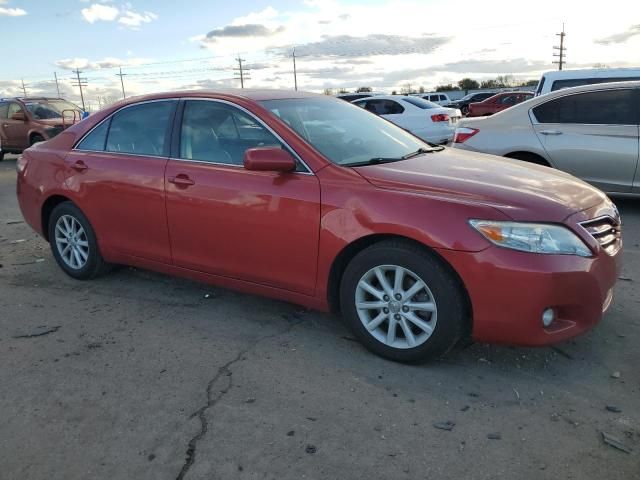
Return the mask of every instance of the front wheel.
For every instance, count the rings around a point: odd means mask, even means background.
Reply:
[[[45,139],[42,135],[38,134],[34,134],[30,139],[30,146],[32,146],[37,143],[44,142],[45,140]]]
[[[77,206],[67,201],[56,206],[51,213],[48,223],[48,236],[54,258],[63,271],[75,279],[84,280],[93,278],[107,271],[109,266],[102,257],[98,248],[97,240],[93,229],[87,218]]]
[[[400,362],[418,362],[442,356],[453,347],[462,336],[467,318],[466,297],[453,273],[440,259],[422,247],[403,241],[385,241],[367,248],[354,257],[345,270],[341,285],[341,305],[344,318],[350,328],[366,348],[383,357]]]

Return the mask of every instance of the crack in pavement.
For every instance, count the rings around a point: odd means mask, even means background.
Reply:
[[[204,438],[208,431],[209,427],[209,422],[206,416],[207,411],[214,406],[224,395],[228,393],[232,386],[232,377],[233,373],[229,368],[242,359],[252,350],[264,341],[284,335],[303,322],[305,319],[300,317],[308,312],[303,311],[301,312],[294,312],[291,316],[298,321],[289,322],[289,324],[283,331],[261,337],[250,345],[242,350],[231,360],[219,368],[213,378],[208,382],[206,391],[207,403],[193,413],[190,418],[198,417],[200,421],[201,425],[200,431],[189,441],[186,453],[185,461],[176,479],[177,480],[183,480],[195,462],[198,442]],[[217,395],[213,396],[213,388],[222,376],[228,377],[228,381],[225,387],[219,390]]]

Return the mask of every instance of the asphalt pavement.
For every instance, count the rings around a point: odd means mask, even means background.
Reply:
[[[624,267],[610,311],[595,331],[552,348],[530,349],[476,344],[455,349],[443,360],[419,366],[400,365],[376,357],[364,350],[336,317],[287,304],[131,268],[121,268],[95,281],[79,282],[64,275],[54,262],[48,244],[23,223],[15,195],[15,156],[0,163],[0,479],[128,479],[525,479],[640,479],[640,237],[640,200],[617,201],[624,220]]]

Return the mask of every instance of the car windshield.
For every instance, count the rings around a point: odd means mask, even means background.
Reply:
[[[71,110],[81,112],[81,109],[77,106],[69,102],[62,100],[39,100],[37,101],[26,101],[25,105],[36,120],[40,120],[62,118],[64,111],[65,117],[71,112],[65,112]]]
[[[469,94],[461,98],[460,101],[463,101],[472,99],[476,94],[472,94],[474,93],[470,94]]]
[[[421,149],[432,150],[429,145],[389,122],[355,105],[328,97],[313,97],[308,98],[269,100],[261,101],[262,105],[281,119],[317,150],[333,163],[345,166],[361,164],[375,158],[400,159]]]

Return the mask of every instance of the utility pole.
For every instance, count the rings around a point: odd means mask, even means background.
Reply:
[[[560,46],[553,46],[554,50],[558,50],[560,52],[552,54],[554,57],[558,57],[558,61],[553,61],[553,63],[558,65],[558,70],[563,70],[563,66],[565,62],[565,53],[566,49],[564,46],[564,38],[566,34],[564,30],[564,22],[563,25],[562,32],[555,35],[560,37]]]
[[[77,82],[73,84],[73,86],[77,86],[79,88],[81,99],[83,111],[86,111],[83,93],[82,88],[83,86],[87,87],[87,81],[86,77],[81,78],[79,73],[83,73],[78,69],[77,69],[73,71],[76,73]]]
[[[123,74],[122,71],[121,66],[119,69],[120,74],[116,74],[116,76],[119,76],[121,81],[122,91],[123,99],[125,99],[126,98],[124,86],[123,80],[123,76],[127,75],[125,74]]]
[[[24,80],[22,79],[21,78],[23,92],[23,96],[25,97],[27,96]]]
[[[242,58],[241,58],[239,53],[236,59],[238,63],[238,68],[234,68],[234,75],[235,77],[240,79],[241,87],[242,88],[244,88],[244,81],[245,79],[249,80],[250,79],[249,74],[249,70],[245,68],[244,69],[242,62],[246,60]]]
[[[298,90],[297,83],[297,75],[296,64],[295,45],[293,48],[293,55],[292,53],[293,58],[293,62],[294,80],[294,87],[296,91]]]
[[[54,75],[56,86],[58,97],[61,97],[60,92],[58,79],[57,74],[54,70]]]

